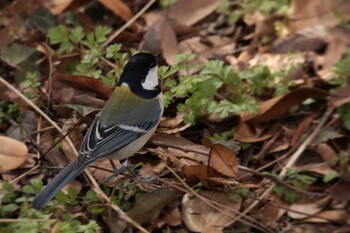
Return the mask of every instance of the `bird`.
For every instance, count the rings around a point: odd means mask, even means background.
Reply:
[[[152,53],[140,52],[130,57],[121,74],[115,90],[102,109],[97,115],[87,131],[81,144],[78,157],[64,168],[58,175],[53,178],[35,198],[33,202],[32,207],[39,210],[43,209],[47,204],[62,188],[85,170],[90,165],[96,161],[107,159],[118,160],[123,160],[133,156],[136,152],[142,148],[155,131],[157,127],[164,110],[163,97],[157,73],[158,67],[156,58]]]

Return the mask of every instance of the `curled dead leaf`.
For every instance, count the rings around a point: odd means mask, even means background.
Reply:
[[[335,0],[331,1],[323,0],[311,0],[307,1],[301,0],[292,0],[291,3],[292,12],[293,12],[290,16],[291,21],[290,25],[291,31],[296,31],[306,27],[317,25],[332,26],[340,24],[339,18],[336,16],[338,15],[333,12],[337,12],[345,18],[342,20],[350,20],[350,6],[347,1],[341,0]]]
[[[176,35],[173,29],[169,23],[165,20],[161,20],[154,22],[148,31],[145,35],[140,50],[142,49],[151,52],[155,54],[162,52],[164,58],[169,65],[174,64],[175,57],[177,53],[178,49],[178,45]]]
[[[273,137],[277,131],[278,129],[278,125],[276,124],[270,127],[265,131],[261,133],[256,132],[257,130],[252,126],[244,122],[241,122],[234,132],[234,139],[240,142],[250,143],[254,143],[264,141]]]
[[[129,212],[128,210],[128,215],[134,220],[141,224],[149,224],[153,222],[153,221],[157,219],[162,209],[178,195],[180,191],[171,187],[165,187],[156,190],[152,192],[143,194],[138,198],[133,208]]]
[[[15,169],[19,167],[27,161],[28,157],[28,150],[27,146],[23,143],[8,137],[0,136],[0,169],[3,170],[11,170]]]
[[[201,164],[197,164],[199,165],[193,165],[183,166],[183,168],[182,169],[186,177],[186,181],[190,183],[198,183],[199,181],[203,181],[208,179],[210,177],[219,177],[221,176],[219,172],[216,171],[216,170],[209,166]]]
[[[295,203],[290,206],[289,207],[289,211],[287,212],[288,216],[294,219],[300,219],[305,218],[309,216],[313,215],[321,211],[322,207],[317,204],[319,203],[315,202],[310,202],[308,203]]]
[[[215,11],[220,3],[220,0],[191,0],[191,4],[186,0],[177,0],[175,3],[166,9],[149,13],[145,17],[148,26],[159,20],[164,20],[165,17],[176,20],[180,24],[190,26],[196,23]]]
[[[276,97],[269,100],[265,101],[260,104],[260,110],[258,115],[251,115],[244,113],[241,116],[243,121],[251,123],[260,123],[270,121],[276,119],[280,117],[284,114],[288,112],[288,110],[294,106],[301,104],[304,101],[309,98],[326,97],[330,94],[326,91],[318,88],[308,87],[301,87],[303,88],[298,88],[282,96]]]
[[[199,194],[211,200],[219,203],[225,206],[231,210],[232,216],[228,216],[228,215],[217,210],[208,205],[198,198],[191,198],[191,194],[185,194],[182,200],[182,218],[187,227],[190,231],[199,232],[215,232],[218,230],[222,230],[224,226],[228,224],[233,220],[234,220],[235,212],[239,211],[241,204],[241,198],[234,199],[228,194],[223,192],[213,191],[200,191]]]
[[[124,20],[127,21],[131,18],[132,18],[133,14],[129,7],[121,0],[99,0],[99,2],[109,9],[116,15],[120,17]]]
[[[350,190],[350,182],[348,179],[337,184],[330,188],[329,193],[331,198],[339,202],[348,202],[350,199],[350,194],[349,196]]]
[[[335,210],[331,210],[323,211],[311,217],[304,219],[303,222],[304,222],[325,223],[333,221],[341,223],[346,223],[350,217],[346,210],[342,209],[337,209]]]
[[[302,120],[297,129],[294,133],[291,141],[291,145],[295,145],[299,142],[306,131],[309,127],[313,120],[315,119],[316,115],[317,114],[313,114],[311,115],[306,117]]]
[[[332,94],[332,95],[329,101],[328,102],[328,106],[332,108],[336,108],[341,106],[350,102],[350,85],[343,87],[338,89],[336,93]]]
[[[102,83],[102,81],[89,77],[86,76],[72,75],[56,74],[53,79],[54,84],[55,86],[56,82],[61,82],[67,85],[72,88],[83,91],[87,91],[95,93],[97,97],[105,100],[109,99],[113,92],[113,90]],[[65,89],[70,89],[66,87]],[[59,88],[63,88],[61,87],[56,87]]]
[[[72,4],[73,0],[52,0],[50,1],[45,1],[44,3],[45,5],[50,11],[53,15],[58,15],[65,11],[68,7]]]
[[[214,144],[211,149],[209,165],[215,169],[215,170],[224,175],[230,177],[236,177],[238,173],[238,162],[236,156],[236,154],[231,150],[224,146],[220,144]]]

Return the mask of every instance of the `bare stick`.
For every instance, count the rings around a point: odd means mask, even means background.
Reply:
[[[143,14],[150,8],[152,4],[156,2],[156,0],[150,0],[142,9],[129,20],[121,27],[111,35],[108,38],[102,45],[102,49],[103,48],[106,46],[113,40],[122,32],[127,28],[134,22]]]

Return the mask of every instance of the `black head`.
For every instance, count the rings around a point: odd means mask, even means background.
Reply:
[[[128,85],[131,90],[135,94],[144,98],[149,98],[147,99],[153,98],[159,95],[161,91],[159,84],[157,72],[157,62],[156,58],[153,54],[147,53],[137,53],[131,57],[129,61],[125,66],[118,83],[118,86]]]

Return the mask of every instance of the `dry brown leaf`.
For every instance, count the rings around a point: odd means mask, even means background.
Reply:
[[[202,201],[198,198],[191,198],[191,194],[185,194],[182,200],[182,218],[187,227],[190,231],[199,232],[221,232],[224,226],[230,223],[234,218],[231,217],[209,206]],[[241,204],[241,199],[237,200],[233,200],[230,195],[224,192],[210,191],[200,191],[199,194],[213,201],[215,201],[223,205],[232,210],[232,216],[235,211],[239,211]]]
[[[326,52],[325,53],[323,64],[323,72],[327,72],[327,71],[331,72],[332,67],[339,61],[346,52],[350,43],[350,38],[349,40],[350,33],[342,29],[338,29],[338,30],[334,29],[329,32],[331,36],[330,35],[329,41]]]
[[[321,143],[317,145],[317,152],[321,155],[322,159],[330,165],[332,166],[336,164],[338,159],[337,153],[333,150],[334,149],[327,144],[325,143]]]
[[[210,58],[227,55],[232,52],[235,48],[235,44],[232,39],[228,37],[223,37],[215,35],[206,37],[207,43],[203,43],[202,38],[200,37],[192,37],[188,39],[184,40],[179,43],[179,53],[194,53],[198,55],[196,59],[200,61],[204,61]],[[210,44],[210,46],[207,45]]]
[[[294,51],[315,51],[319,50],[325,46],[329,36],[327,28],[322,25],[311,26],[313,27],[308,27],[303,29],[299,31],[287,38],[283,38],[279,40],[277,39],[274,46],[269,51],[273,53],[286,53]]]
[[[116,15],[120,17],[125,21],[127,21],[134,16],[133,15],[133,14],[129,7],[121,0],[99,0],[99,2],[109,9]]]
[[[332,108],[336,108],[341,106],[350,102],[350,85],[348,85],[344,87],[338,89],[336,93],[332,94],[330,99],[328,102],[328,106]]]
[[[164,187],[166,188],[161,188],[149,193],[142,194],[137,200],[135,204],[131,210],[127,213],[132,219],[141,224],[149,224],[157,219],[162,209],[175,198],[179,195],[180,191],[171,187]]]
[[[159,175],[160,174],[167,169],[166,167],[166,163],[161,161],[153,162],[154,163],[148,162],[142,162],[142,168],[138,173],[139,176],[145,178]]]
[[[289,206],[289,211],[287,212],[288,216],[294,219],[301,219],[311,216],[309,215],[313,215],[321,211],[323,207],[318,204],[317,202],[313,201],[310,200],[309,202],[305,203],[306,202],[301,202],[295,203]],[[296,211],[298,212],[293,212]],[[297,213],[300,212],[302,213]]]
[[[331,172],[334,172],[334,169],[331,168],[329,164],[325,164],[319,165],[321,164],[314,162],[316,163],[308,163],[304,165],[300,165],[294,166],[294,169],[300,171],[307,171],[317,173],[323,176],[324,176]],[[339,176],[338,174],[337,177]]]
[[[330,188],[329,193],[330,193],[330,197],[335,200],[341,202],[346,202],[350,200],[350,194],[349,196],[350,190],[350,181],[348,180],[344,180],[346,181],[343,181]]]
[[[176,148],[180,149],[184,151],[190,151],[195,152],[199,154],[205,155],[209,155],[209,149],[201,145],[194,143],[187,139],[186,138],[173,135],[164,134],[158,133],[160,134],[156,134],[152,137],[151,137],[150,141],[157,145],[161,145],[163,146]]]
[[[206,165],[198,164],[200,165],[195,165],[183,166],[183,168],[182,169],[186,177],[186,181],[190,183],[197,183],[200,181],[204,181],[208,179],[210,177],[220,177],[221,175],[220,173],[211,167]]]
[[[288,112],[288,110],[294,106],[301,104],[304,101],[309,98],[321,97],[325,97],[329,95],[327,91],[318,88],[306,87],[301,87],[303,88],[298,88],[282,96],[276,97],[272,99],[265,101],[260,104],[260,114],[252,116],[248,114],[242,113],[242,120],[246,122],[253,123],[260,123],[269,121],[280,118],[284,114]]]
[[[197,162],[204,163],[202,164],[207,164],[208,160],[208,157],[205,155],[194,152],[185,152],[184,150],[180,149],[172,148],[168,148],[168,151],[172,154],[178,158],[183,158],[188,162],[190,162],[190,164],[194,164],[193,163],[197,164]],[[181,164],[180,162],[181,165],[179,166],[186,165],[188,164]],[[191,160],[192,160],[192,162],[188,161]]]
[[[347,0],[335,0],[331,1],[325,0],[310,0],[306,1],[302,0],[293,0],[291,3],[291,8],[293,9],[293,13],[290,17],[290,27],[294,32],[299,30],[303,28],[310,27],[317,25],[332,26],[339,25],[341,22],[335,13],[335,12],[339,12],[345,20],[350,20],[350,5]]]
[[[159,127],[174,128],[180,125],[184,120],[185,113],[179,112],[177,112],[176,115],[176,117],[169,117],[165,116],[161,118],[161,120],[159,124]]]
[[[85,91],[90,92],[97,95],[96,97],[106,100],[110,97],[113,92],[113,90],[105,85],[99,80],[85,76],[71,75],[56,74],[53,78],[53,95],[55,95],[55,89],[57,89],[57,98],[65,98],[68,102],[63,103],[71,103],[72,98],[77,95]],[[63,102],[58,102],[61,104]]]
[[[8,137],[2,136],[0,136],[0,169],[3,170],[12,170],[17,168],[24,164],[28,159],[28,150],[27,146],[23,143],[21,142]]]
[[[160,20],[155,22],[154,22],[148,31],[144,36],[142,44],[140,45],[140,49],[148,51],[154,53],[152,54],[157,54],[162,52],[164,58],[167,62],[170,65],[174,64],[175,57],[178,52],[178,47],[176,35],[173,29],[170,25],[167,20]]]
[[[307,218],[302,221],[305,222],[324,223],[326,223],[332,221],[340,222],[342,223],[346,223],[350,217],[346,210],[340,209],[338,210],[329,210],[321,212],[312,217]],[[326,219],[321,219],[324,218],[326,218]],[[322,218],[318,218],[321,217],[323,217]]]
[[[270,202],[275,204],[266,204],[256,213],[264,219],[264,221],[267,221],[268,225],[274,227],[277,222],[285,213],[288,208],[289,205],[276,195],[272,194],[268,199],[269,203]]]
[[[178,207],[174,207],[176,208],[172,208],[165,212],[164,217],[164,219],[167,225],[172,226],[178,226],[182,223],[181,219],[181,215],[180,211]]]
[[[279,125],[275,124],[270,127],[265,131],[259,134],[255,128],[244,122],[240,122],[234,133],[234,139],[241,142],[252,143],[264,141],[274,136],[277,131],[278,127],[278,126]]]
[[[187,0],[178,0],[172,5],[166,9],[152,12],[145,15],[147,25],[152,25],[155,21],[162,20],[167,17],[174,20],[178,23],[184,25],[189,26],[193,25],[207,16],[217,9],[218,5],[220,4],[220,0],[191,0],[190,5]]]
[[[74,0],[50,0],[48,1],[44,1],[44,5],[50,10],[53,15],[59,15],[70,6],[73,1]]]
[[[224,146],[220,144],[214,144],[211,149],[209,165],[215,169],[215,170],[224,175],[230,177],[237,177],[238,171],[238,162],[236,156],[236,154],[231,150]]]
[[[293,146],[297,144],[300,140],[306,131],[309,127],[309,126],[315,118],[316,116],[316,114],[312,114],[312,115],[305,117],[299,125],[297,129],[293,135],[293,137],[291,141],[291,145]]]

